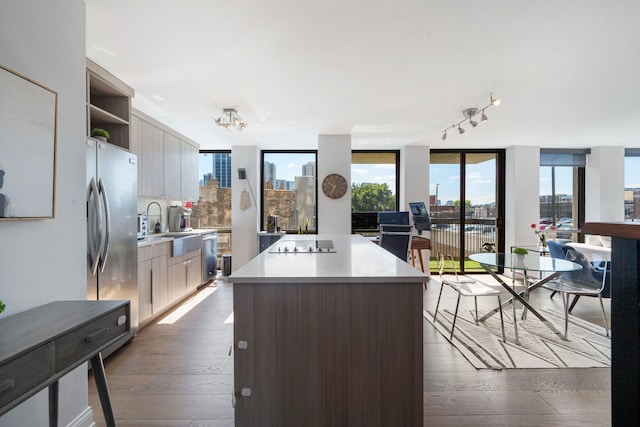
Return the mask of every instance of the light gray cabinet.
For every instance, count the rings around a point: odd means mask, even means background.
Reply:
[[[171,303],[176,302],[183,298],[186,294],[196,290],[202,281],[201,249],[196,250],[176,257],[170,257],[168,270],[169,286],[169,300]]]
[[[202,258],[200,253],[191,257],[187,260],[186,279],[186,283],[188,293],[195,290],[202,284]]]
[[[198,159],[199,155],[199,148],[187,142],[182,141],[181,161],[182,161],[181,169],[182,173],[182,184],[181,193],[183,199],[188,200],[197,201],[199,197],[199,163]]]
[[[131,137],[129,150],[139,158],[141,154],[141,131],[142,121],[138,116],[131,115],[130,128],[130,133]],[[138,168],[139,173],[141,168]]]
[[[139,167],[138,183],[139,181],[138,195],[155,198],[169,198],[175,200],[194,201],[198,200],[199,194],[198,160],[199,146],[184,137],[141,112],[134,110],[132,117],[132,145],[137,151]]]
[[[142,256],[141,253],[145,251],[146,248],[138,248],[138,300],[139,306],[138,310],[139,316],[139,323],[142,325],[151,318],[153,313],[152,308],[152,263],[150,259],[141,260]]]
[[[181,155],[181,150],[182,140],[181,140],[175,136],[165,132],[164,137],[164,196],[171,199],[182,199],[181,188],[182,177],[181,166],[182,162]]]
[[[139,163],[141,171],[141,179],[139,182],[139,195],[164,198],[164,138],[163,131],[147,121],[141,120],[141,155],[139,158]]]
[[[170,243],[165,242],[138,248],[138,296],[140,325],[142,326],[166,309],[169,303],[168,292],[168,255],[170,251]]]

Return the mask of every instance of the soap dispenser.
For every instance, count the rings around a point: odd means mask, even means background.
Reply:
[[[162,227],[159,219],[158,219],[154,227],[154,233],[161,233],[162,231]]]

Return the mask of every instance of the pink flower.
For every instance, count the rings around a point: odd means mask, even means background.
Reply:
[[[540,224],[539,226],[535,224],[531,224],[531,227],[536,235],[537,235],[541,238],[546,238],[546,234],[549,232],[557,230],[556,229],[556,227],[552,224]]]

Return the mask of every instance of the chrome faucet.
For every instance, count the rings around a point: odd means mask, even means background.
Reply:
[[[149,217],[149,210],[150,206],[154,204],[158,206],[159,210],[159,217],[160,229],[156,229],[155,226],[153,228],[155,233],[157,233],[161,232],[162,228],[162,208],[160,204],[157,202],[153,201],[148,204],[146,209],[147,217],[148,219]]]

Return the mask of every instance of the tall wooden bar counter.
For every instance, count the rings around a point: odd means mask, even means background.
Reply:
[[[611,405],[613,426],[640,425],[640,258],[640,224],[624,223],[595,223],[585,223],[582,229],[582,233],[608,236],[612,236],[611,271],[611,349],[612,358],[611,375]]]
[[[422,426],[423,420],[422,284],[428,276],[360,235],[287,235],[232,274],[234,301],[234,386],[236,426],[334,426],[351,425],[374,426]],[[332,242],[334,251],[313,252],[315,241]],[[275,249],[284,245],[289,248],[286,253]],[[300,243],[299,249],[293,252],[293,245]]]

